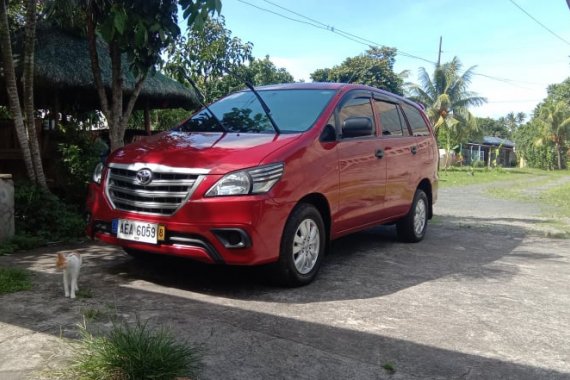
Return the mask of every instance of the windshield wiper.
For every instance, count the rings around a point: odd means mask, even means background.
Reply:
[[[274,130],[275,130],[276,134],[280,134],[281,132],[273,118],[271,114],[271,110],[266,103],[262,98],[251,82],[242,78],[233,72],[228,69],[226,69],[227,72],[235,77],[244,83],[252,92],[255,95],[262,107]]]
[[[197,99],[201,106],[205,108],[210,114],[211,116],[222,130],[223,132],[227,132],[227,131],[223,124],[208,106],[205,102],[204,99],[205,99],[203,95],[195,83],[190,77],[186,76],[185,76],[187,81],[189,82],[195,91],[197,95]]]

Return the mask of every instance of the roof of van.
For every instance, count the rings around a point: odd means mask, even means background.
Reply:
[[[399,99],[409,104],[411,104],[421,109],[425,108],[424,106],[417,103],[400,95],[395,94],[388,91],[369,86],[367,85],[357,84],[322,82],[310,82],[308,83],[302,82],[300,83],[289,83],[260,86],[256,86],[255,88],[260,91],[267,90],[275,90],[306,89],[337,90],[347,87],[351,89],[360,89],[364,90],[377,91]]]

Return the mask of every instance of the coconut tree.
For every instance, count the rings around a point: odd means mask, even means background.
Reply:
[[[449,151],[453,145],[459,143],[461,138],[477,128],[476,120],[469,111],[469,107],[481,105],[486,102],[486,98],[481,97],[468,89],[473,75],[474,66],[461,73],[462,65],[458,58],[454,57],[451,61],[440,65],[436,65],[433,76],[429,75],[425,68],[420,68],[419,79],[419,84],[408,83],[408,88],[411,98],[425,105],[427,114],[434,127],[439,142]],[[440,135],[445,135],[444,142],[440,141]],[[439,133],[442,129],[446,131],[443,134]]]
[[[538,117],[541,127],[541,137],[537,142],[537,146],[545,142],[543,141],[552,141],[554,144],[557,156],[557,163],[558,169],[562,169],[565,164],[565,160],[563,160],[564,148],[567,139],[570,138],[570,107],[563,101],[559,101],[555,102],[546,102],[540,109]]]

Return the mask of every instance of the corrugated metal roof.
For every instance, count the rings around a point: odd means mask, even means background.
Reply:
[[[505,147],[511,147],[511,148],[515,146],[515,144],[513,141],[492,136],[484,136],[483,139],[483,144],[488,145],[498,146],[501,145]]]

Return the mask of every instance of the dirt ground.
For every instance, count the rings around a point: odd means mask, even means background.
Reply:
[[[181,338],[202,346],[205,352],[200,379],[570,379],[570,240],[553,239],[537,205],[488,198],[484,185],[442,190],[426,239],[417,245],[396,242],[394,227],[380,227],[335,241],[316,282],[303,288],[285,289],[269,285],[257,269],[213,267],[172,259],[145,261],[132,260],[118,249],[92,242],[66,247],[56,246],[0,258],[0,265],[27,268],[33,272],[33,290],[0,296],[0,379],[48,378],[65,366],[71,351],[69,342],[78,337],[77,325],[87,316],[96,316],[86,322],[92,331],[108,331],[111,318],[148,320],[151,324],[169,326]],[[60,274],[55,272],[55,252],[70,249],[80,250],[85,260],[78,284],[86,297],[71,300],[63,297]],[[392,373],[383,367],[388,364],[396,370]]]

